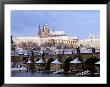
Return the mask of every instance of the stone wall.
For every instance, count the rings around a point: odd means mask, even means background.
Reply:
[[[47,64],[43,63],[39,64],[35,63],[35,70],[43,70],[41,71],[45,70],[45,65]]]
[[[71,72],[77,72],[75,73],[79,72],[82,72],[83,70],[83,64],[70,64],[69,68],[70,66],[70,69]]]
[[[51,64],[50,66],[50,70],[57,71],[62,69],[62,64]]]

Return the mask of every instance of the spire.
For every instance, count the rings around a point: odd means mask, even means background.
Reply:
[[[90,39],[94,39],[95,37],[93,36],[95,35],[90,33],[89,38]]]
[[[42,32],[44,32],[44,24],[43,27]]]
[[[38,36],[39,35],[41,35],[41,29],[39,24]]]
[[[95,38],[93,33],[92,38],[93,40]]]
[[[13,39],[11,34],[11,42],[13,45]]]
[[[54,26],[53,28],[53,34],[54,32]]]
[[[40,23],[39,25],[39,30],[40,28]]]
[[[92,36],[90,32],[89,38],[90,40]]]

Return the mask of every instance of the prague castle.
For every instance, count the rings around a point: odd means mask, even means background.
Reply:
[[[37,46],[42,46],[42,44],[49,43],[50,43],[54,46],[58,44],[63,45],[73,45],[71,46],[75,47],[83,45],[81,46],[87,46],[92,47],[90,46],[97,47],[99,48],[100,44],[100,40],[99,39],[95,39],[94,37],[95,36],[90,34],[89,39],[81,40],[80,40],[76,37],[71,37],[67,35],[66,34],[64,31],[54,31],[54,29],[50,29],[47,23],[45,26],[43,24],[42,28],[39,24],[38,35],[35,37],[17,37],[13,38],[13,42],[18,46],[22,43],[33,43],[39,45]]]
[[[47,42],[52,43],[54,42],[54,44],[63,44],[61,43],[66,44],[73,44],[77,42],[78,40],[78,38],[77,37],[73,37],[67,36],[65,32],[63,31],[54,31],[54,29],[51,30],[53,31],[50,30],[48,24],[47,24],[41,28],[40,24],[39,27],[38,32],[38,36],[34,37],[19,37],[13,38],[13,42],[14,41],[16,45],[18,45],[23,42],[27,43],[28,42],[32,42],[38,44],[40,46],[42,45],[40,44],[49,43]]]
[[[66,36],[65,32],[63,31],[54,31],[54,28],[53,31],[50,31],[48,24],[45,25],[45,27],[44,25],[42,29],[39,24],[38,36],[41,38],[56,37],[59,36]]]

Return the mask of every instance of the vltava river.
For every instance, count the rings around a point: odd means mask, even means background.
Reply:
[[[11,76],[14,77],[72,77],[76,75],[70,74],[57,74],[50,72],[52,73],[47,72],[49,73],[45,72],[30,72],[29,70],[29,72],[15,71],[11,71]]]

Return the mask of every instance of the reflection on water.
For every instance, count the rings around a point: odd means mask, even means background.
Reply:
[[[50,72],[27,72],[15,71],[11,71],[11,76],[14,77],[71,77],[76,75],[70,74],[57,74]]]

